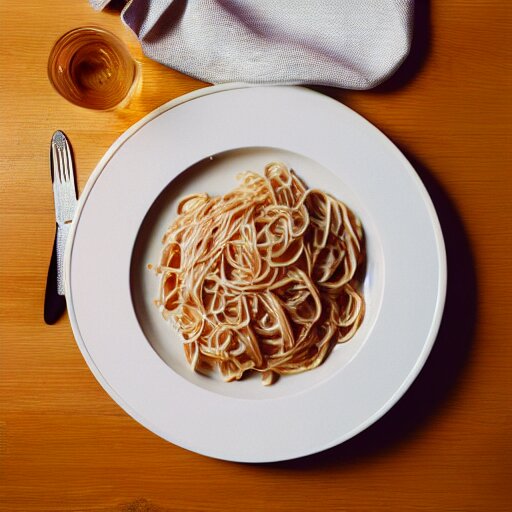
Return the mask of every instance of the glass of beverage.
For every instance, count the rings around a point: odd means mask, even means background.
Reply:
[[[139,65],[131,55],[126,46],[118,37],[104,29],[96,27],[83,27],[71,30],[62,36],[55,44],[50,53],[48,64],[48,75],[53,87],[66,99],[77,106],[100,110],[111,110],[125,105],[129,100],[138,84],[140,72]]]

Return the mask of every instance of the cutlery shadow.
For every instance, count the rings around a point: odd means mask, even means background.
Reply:
[[[438,335],[431,353],[419,375],[405,394],[384,416],[367,429],[344,443],[320,453],[288,461],[262,464],[267,467],[300,470],[343,465],[392,450],[405,441],[442,411],[443,404],[447,406],[448,398],[456,392],[456,386],[469,359],[477,318],[477,282],[471,248],[463,223],[452,202],[432,175],[419,161],[402,151],[416,170],[428,191],[437,211],[444,237],[447,256],[448,278],[445,308]]]

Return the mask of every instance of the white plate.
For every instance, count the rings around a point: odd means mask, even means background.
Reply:
[[[234,85],[209,87],[165,104],[128,130],[109,150],[90,178],[82,197],[67,247],[66,290],[70,319],[77,342],[91,370],[108,393],[131,416],[164,439],[198,453],[227,460],[253,462],[285,460],[321,451],[347,440],[377,420],[402,396],[422,367],[432,347],[441,320],[446,288],[446,261],[442,234],[431,200],[414,170],[394,145],[367,121],[335,100],[301,87],[247,87]],[[364,321],[353,340],[336,347],[324,364],[313,371],[280,379],[273,387],[262,387],[259,377],[231,383],[193,373],[187,366],[179,340],[151,303],[157,295],[157,280],[145,266],[158,261],[161,236],[174,214],[177,198],[192,190],[218,194],[233,188],[237,171],[260,170],[271,160],[281,160],[290,165],[309,186],[324,189],[347,203],[362,220],[366,234],[368,258],[364,290],[367,308]]]

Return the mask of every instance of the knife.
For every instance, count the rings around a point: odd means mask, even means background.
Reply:
[[[72,156],[68,140],[61,130],[55,132],[51,140],[50,151],[50,164],[57,226],[52,255],[48,272],[44,308],[44,319],[47,324],[53,324],[60,318],[66,307],[64,280],[64,255],[66,243],[76,209],[77,203],[77,197]]]

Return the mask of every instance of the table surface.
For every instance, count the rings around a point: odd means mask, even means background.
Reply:
[[[447,305],[438,340],[426,366],[407,394],[385,417],[355,439],[326,452],[295,461],[264,465],[236,464],[206,458],[167,443],[135,422],[112,401],[93,377],[77,347],[66,315],[54,327],[43,324],[42,309],[46,277],[54,233],[54,211],[48,164],[49,141],[54,130],[63,129],[73,143],[80,191],[107,148],[131,125],[164,102],[206,85],[143,57],[137,41],[120,20],[118,11],[94,12],[85,0],[42,2],[0,2],[0,36],[2,41],[0,219],[0,508],[7,511],[56,510],[121,511],[218,510],[504,510],[512,497],[512,425],[511,394],[512,328],[511,127],[511,10],[506,0],[417,1],[416,32],[411,55],[393,78],[373,91],[359,92],[320,88],[357,111],[383,130],[403,151],[420,174],[436,205],[446,240],[449,269]],[[143,89],[127,108],[109,113],[89,111],[68,104],[52,90],[46,75],[46,60],[53,41],[66,30],[88,23],[109,28],[125,40],[142,65]]]

